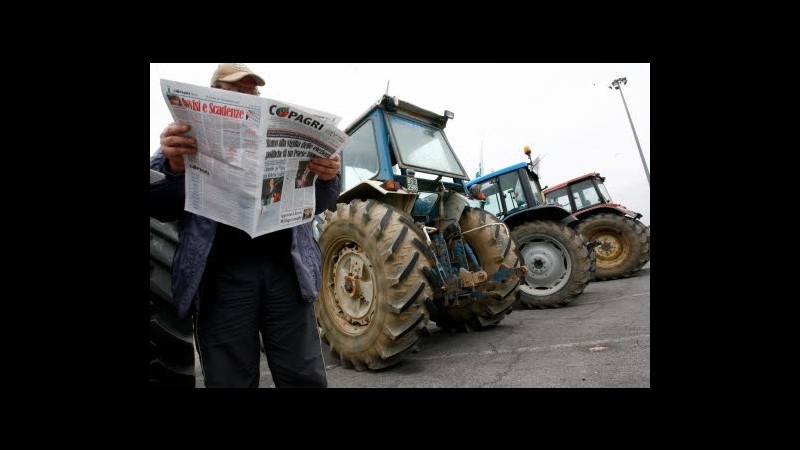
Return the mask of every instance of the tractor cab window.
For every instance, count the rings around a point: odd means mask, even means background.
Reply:
[[[540,187],[537,181],[533,179],[529,179],[530,188],[533,194],[533,198],[531,200],[532,206],[538,206],[542,204],[543,200],[543,195],[541,191]]]
[[[362,181],[373,177],[378,171],[379,166],[377,146],[373,122],[370,119],[351,135],[352,139],[348,146],[341,151],[342,164],[344,168],[343,173],[344,192]]]
[[[475,201],[480,203],[479,207],[499,217],[502,211],[498,188],[497,179],[491,179],[472,186],[470,190],[475,198]],[[473,204],[471,200],[470,205]]]
[[[564,208],[570,212],[574,211],[571,205],[567,191],[566,187],[552,191],[546,194],[547,204]]]
[[[463,179],[468,178],[441,130],[432,126],[416,122],[407,118],[391,114],[388,119],[395,139],[402,164],[418,169],[418,173],[423,172],[427,169],[443,175],[448,174]]]
[[[503,204],[504,213],[497,215],[499,219],[521,210],[527,207],[526,197],[521,184],[522,180],[520,179],[518,171],[507,173],[498,177],[500,188],[500,195],[499,199]]]
[[[591,180],[587,179],[574,184],[571,187],[573,195],[573,199],[578,210],[580,210],[594,205],[600,203],[599,195]]]
[[[611,197],[608,191],[603,182],[600,181],[596,179],[597,186],[602,196],[601,202],[607,203],[611,203],[612,201]]]
[[[512,198],[514,208],[511,209],[522,209],[528,206],[525,193],[522,186],[522,181],[518,176],[514,176],[513,200]]]
[[[488,180],[480,184],[480,191],[486,196],[483,209],[491,213],[500,219],[527,207],[527,201],[517,172],[513,172],[502,175],[497,178]]]
[[[485,195],[485,199],[482,205],[483,209],[498,217],[502,217],[502,211],[499,185],[496,179],[490,179],[478,185],[476,185],[481,193]]]

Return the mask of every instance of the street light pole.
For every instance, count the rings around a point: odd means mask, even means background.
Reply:
[[[618,90],[619,90],[625,107],[626,113],[630,123],[641,159],[648,182],[648,185],[650,185],[650,174],[638,139],[625,99],[620,84],[627,84],[627,77],[622,77],[624,78],[619,78],[612,81],[612,85],[608,87],[610,89],[613,87]]]

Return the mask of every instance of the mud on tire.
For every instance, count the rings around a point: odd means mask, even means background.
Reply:
[[[335,212],[328,211],[320,234],[319,243],[323,257],[322,270],[322,284],[319,299],[315,309],[323,340],[340,359],[344,367],[351,367],[359,371],[366,369],[381,369],[398,363],[411,352],[418,350],[419,330],[429,322],[429,315],[425,302],[431,298],[431,287],[423,275],[422,267],[431,266],[433,255],[428,248],[422,231],[408,214],[389,205],[373,200],[354,200],[349,204],[339,203]]]
[[[463,233],[475,229],[476,230],[463,235],[465,240],[470,246],[484,271],[491,275],[497,271],[502,264],[509,268],[519,267],[522,261],[515,242],[507,233],[507,229],[498,219],[480,209],[467,207],[462,214],[459,224]],[[481,298],[438,310],[432,319],[440,327],[447,330],[474,330],[497,324],[511,312],[518,293],[519,277],[513,276],[498,284]],[[484,226],[488,224],[502,224],[497,226]]]
[[[599,240],[601,244],[595,248],[597,260],[597,267],[595,275],[596,280],[607,280],[631,276],[635,272],[639,270],[650,258],[650,229],[639,221],[626,216],[603,213],[581,220],[578,229],[588,242]]]
[[[595,268],[595,254],[587,249],[586,242],[579,233],[568,226],[558,222],[546,220],[541,220],[525,223],[514,228],[512,234],[520,248],[520,252],[528,271],[524,282],[520,286],[520,304],[526,308],[545,308],[562,307],[571,302],[573,298],[582,293],[594,274]]]

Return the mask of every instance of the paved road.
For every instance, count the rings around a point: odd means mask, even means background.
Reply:
[[[544,310],[515,310],[496,327],[469,333],[447,333],[433,324],[427,325],[430,335],[421,339],[419,352],[409,357],[397,366],[378,372],[358,372],[340,367],[339,360],[322,344],[330,388],[378,387],[650,387],[650,262],[631,278],[590,283],[584,292],[563,308]],[[274,387],[265,359],[262,358],[260,387]],[[196,362],[197,387],[203,387],[202,375]]]

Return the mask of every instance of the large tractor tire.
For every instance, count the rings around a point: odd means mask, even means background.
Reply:
[[[597,264],[595,276],[596,280],[607,280],[628,277],[640,269],[650,258],[650,229],[639,221],[626,216],[603,213],[586,218],[579,223],[578,229],[588,242],[599,240],[600,244],[595,249]]]
[[[640,266],[635,272],[641,269],[646,263],[650,261],[651,252],[650,239],[650,226],[646,226],[637,220],[637,227],[640,227],[644,229],[644,232],[647,243],[647,253],[646,257],[643,262]]]
[[[522,260],[515,243],[509,234],[506,226],[493,216],[480,209],[467,207],[462,214],[459,223],[464,239],[474,253],[482,269],[490,275],[498,271],[502,264],[507,268],[518,268]],[[517,288],[519,281],[518,276],[512,276],[501,283],[497,283],[493,288],[476,299],[460,300],[458,304],[442,308],[432,318],[440,328],[450,331],[468,331],[480,329],[501,322],[512,310],[512,306],[517,298]]]
[[[422,231],[408,214],[392,206],[373,200],[354,200],[348,204],[339,203],[335,212],[327,212],[318,242],[323,256],[322,271],[322,284],[316,312],[323,340],[340,359],[343,366],[360,371],[366,369],[377,370],[397,364],[409,354],[418,350],[419,330],[427,325],[429,318],[426,301],[430,301],[432,293],[429,283],[423,274],[423,268],[433,266],[432,256]]]
[[[179,319],[171,293],[171,266],[178,240],[176,222],[163,223],[151,217],[150,222],[150,342],[149,365],[149,386],[154,387],[176,387],[195,388],[193,332],[191,319]]]
[[[582,293],[594,274],[596,263],[594,253],[590,251],[581,235],[565,224],[548,220],[540,220],[521,224],[514,228],[512,235],[519,246],[521,254],[528,271],[524,282],[520,286],[520,304],[527,308],[548,308],[561,307],[570,303],[574,297]]]

